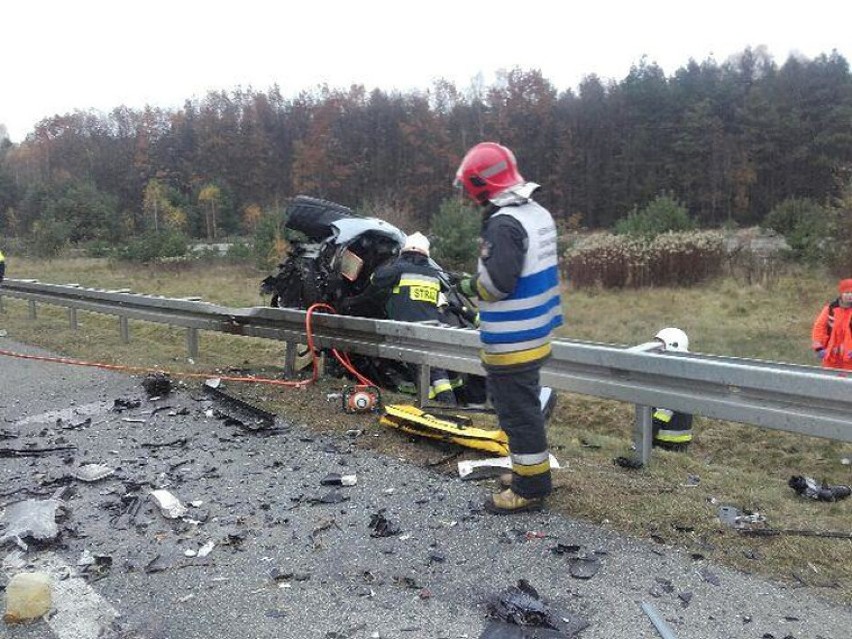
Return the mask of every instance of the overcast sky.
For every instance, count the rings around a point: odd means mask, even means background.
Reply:
[[[575,88],[583,76],[593,74],[620,81],[643,55],[661,65],[668,76],[692,58],[701,61],[712,55],[719,63],[748,47],[765,46],[779,64],[792,52],[811,58],[836,49],[848,59],[852,57],[852,0],[802,2],[751,0],[671,1],[557,0],[489,1],[335,0],[198,0],[8,0],[0,4],[0,124],[5,124],[12,140],[19,143],[40,119],[80,109],[110,110],[117,106],[179,108],[185,99],[204,96],[208,91],[250,86],[263,92],[277,82],[286,97],[322,84],[344,88],[356,82],[369,88],[406,91],[430,88],[433,81],[443,77],[466,89],[479,73],[488,86],[499,69],[537,69],[560,90]]]

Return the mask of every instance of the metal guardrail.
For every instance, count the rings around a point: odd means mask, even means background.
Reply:
[[[650,458],[651,405],[721,419],[837,440],[852,442],[852,381],[841,371],[834,372],[814,367],[692,353],[658,353],[644,345],[626,349],[611,345],[568,340],[555,340],[552,357],[542,369],[542,382],[559,390],[636,403],[636,451],[644,463]],[[112,291],[7,279],[0,288],[0,295],[29,300],[31,318],[36,316],[36,302],[68,307],[72,327],[76,327],[76,310],[82,310],[119,316],[123,339],[129,339],[128,318],[187,327],[190,355],[198,349],[198,329],[281,340],[292,344],[305,342],[305,311],[268,308],[229,308],[192,299],[174,299]],[[332,347],[361,354],[483,375],[479,357],[478,331],[315,313],[312,326],[316,345],[321,348]]]

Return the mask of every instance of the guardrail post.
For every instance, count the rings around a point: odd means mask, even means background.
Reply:
[[[634,434],[634,440],[637,459],[644,465],[648,464],[651,458],[653,426],[652,410],[651,406],[635,405],[636,412]]]
[[[285,351],[284,374],[286,378],[292,378],[296,373],[297,344],[293,341],[285,341]]]
[[[77,312],[77,308],[68,307],[67,311],[70,329],[74,331],[78,331]]]
[[[126,344],[130,342],[129,325],[128,318],[124,316],[119,316],[119,320],[120,332],[122,342]]]
[[[30,300],[29,303],[29,319],[34,320],[37,318],[36,303],[34,300]]]
[[[418,376],[417,385],[418,401],[420,406],[425,406],[429,398],[430,380],[430,367],[425,364],[418,366]]]
[[[198,329],[191,327],[187,329],[187,349],[189,358],[197,358],[199,351],[199,340]]]

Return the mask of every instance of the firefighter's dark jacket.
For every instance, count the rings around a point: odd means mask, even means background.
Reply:
[[[394,320],[412,322],[439,320],[438,298],[442,286],[436,270],[430,263],[429,258],[421,253],[413,251],[405,251],[391,264],[378,268],[371,277],[371,288],[378,290],[390,289],[387,304],[387,313],[389,318]]]

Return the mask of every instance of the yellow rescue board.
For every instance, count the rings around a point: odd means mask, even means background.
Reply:
[[[463,416],[435,416],[425,412],[413,405],[386,405],[379,421],[384,425],[409,433],[450,442],[476,449],[494,453],[500,456],[505,456],[509,454],[507,434],[503,431],[474,427],[469,417]]]

